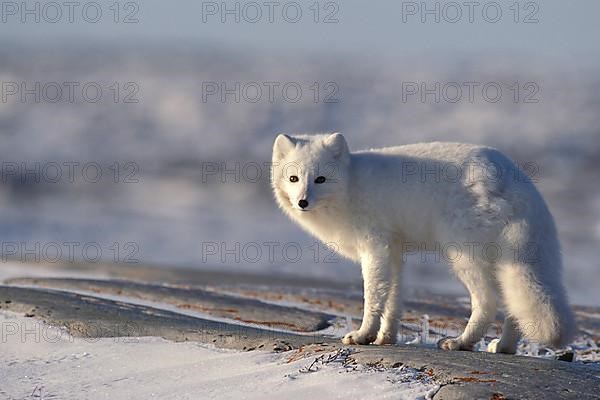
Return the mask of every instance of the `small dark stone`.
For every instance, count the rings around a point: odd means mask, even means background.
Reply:
[[[569,351],[567,352],[566,352],[557,356],[557,360],[562,361],[569,362],[573,362],[574,360],[574,353]]]

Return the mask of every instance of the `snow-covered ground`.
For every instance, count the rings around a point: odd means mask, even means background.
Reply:
[[[210,345],[188,342],[178,343],[155,337],[85,338],[73,337],[60,327],[50,326],[38,320],[0,309],[0,399],[126,399],[195,399],[199,398],[244,399],[279,397],[293,399],[300,398],[423,399],[436,392],[438,387],[427,374],[406,367],[392,368],[358,365],[351,360],[352,350],[346,349],[333,353],[319,353],[308,356],[298,352],[273,353],[258,351],[247,352],[219,349]],[[433,348],[444,333],[429,324],[427,315],[423,315],[418,322],[398,338],[400,343]],[[29,268],[25,271],[23,265],[8,263],[0,272],[0,280],[23,275],[50,276],[73,275],[71,271],[52,271],[41,268]],[[597,362],[600,353],[595,342],[588,337],[580,336],[569,348],[576,353],[576,362]],[[179,310],[168,304],[100,293],[81,291],[90,295],[144,305],[211,319],[211,315]],[[522,340],[518,354],[554,359],[555,352]],[[319,332],[339,338],[350,329],[354,315],[346,315],[346,321],[338,321],[342,325]],[[485,351],[488,342],[482,340],[476,350]],[[290,301],[289,306],[303,306]],[[404,328],[412,324],[403,322]]]
[[[136,338],[85,339],[72,337],[58,328],[46,325],[36,320],[8,312],[0,312],[2,365],[0,373],[0,399],[38,398],[43,399],[109,399],[113,400],[150,399],[243,399],[284,398],[288,399],[311,398],[412,399],[425,398],[428,393],[436,390],[437,386],[421,373],[407,368],[378,369],[346,364],[347,358],[342,354],[329,354],[317,357],[290,360],[291,353],[241,352],[222,350],[196,343],[176,343],[153,337]]]
[[[430,316],[423,314],[418,323],[408,322],[402,322],[400,331],[397,339],[398,343],[422,346],[436,349],[438,340],[450,336],[459,336],[460,330],[449,330],[445,328],[440,328],[430,325]],[[23,264],[15,262],[7,262],[0,270],[0,282],[24,276],[45,278],[52,277],[92,279],[112,279],[101,271],[90,271],[80,272],[48,269],[44,268],[27,268],[25,273]],[[188,315],[194,317],[214,320],[252,327],[260,327],[260,325],[222,318],[218,318],[197,310],[185,310],[169,304],[125,296],[82,290],[71,290],[69,291],[111,300],[122,301]],[[575,353],[575,361],[600,363],[600,349],[590,334],[581,333],[575,337],[574,341],[564,348],[558,350],[559,354],[566,351]],[[352,319],[360,318],[360,315],[353,315],[340,313],[332,309],[327,309],[326,312],[337,316],[341,319],[332,326],[320,331],[320,334],[341,339],[347,333],[352,330]],[[517,351],[517,355],[553,359],[557,358],[557,350],[527,340],[521,339]],[[491,340],[497,340],[497,336],[490,330],[487,335],[475,346],[474,351],[486,351]],[[275,304],[310,310],[315,310],[313,306],[294,301],[271,301],[264,299],[260,299]],[[27,284],[23,286],[40,287],[34,284]],[[469,303],[468,298],[462,298],[465,304]],[[283,333],[288,332],[282,329]]]

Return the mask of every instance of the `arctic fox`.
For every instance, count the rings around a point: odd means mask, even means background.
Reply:
[[[279,206],[293,220],[323,242],[335,243],[341,255],[360,263],[364,282],[364,314],[360,328],[347,334],[342,340],[344,344],[391,344],[396,342],[401,305],[401,271],[406,251],[422,245],[429,249],[447,246],[455,251],[448,258],[453,270],[470,293],[472,311],[466,328],[459,337],[442,339],[437,346],[449,350],[472,350],[495,319],[497,308],[497,292],[501,293],[507,311],[501,339],[493,342],[487,349],[492,352],[515,353],[520,336],[558,347],[569,342],[576,326],[561,279],[561,253],[553,219],[542,197],[526,174],[508,158],[493,148],[467,144],[436,142],[351,152],[343,135],[335,133],[328,135],[277,135],[273,150],[272,186]],[[467,251],[474,243],[493,245],[495,251]]]

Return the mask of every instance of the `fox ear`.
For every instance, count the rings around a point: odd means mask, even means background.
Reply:
[[[340,133],[334,133],[324,139],[324,145],[331,150],[334,154],[334,158],[341,158],[345,155],[349,153],[349,149],[346,141],[344,136]]]
[[[273,150],[273,156],[275,159],[279,159],[283,158],[286,154],[294,148],[296,144],[293,138],[287,135],[282,133],[277,136],[274,143]]]

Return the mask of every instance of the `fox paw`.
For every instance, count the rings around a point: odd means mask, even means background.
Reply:
[[[487,348],[487,352],[494,353],[515,354],[516,352],[516,345],[511,347],[512,346],[507,346],[502,343],[500,339],[494,339],[488,344]]]
[[[499,339],[494,339],[488,344],[487,348],[487,352],[494,353],[499,353]]]
[[[458,351],[458,350],[471,351],[473,350],[473,346],[464,344],[459,338],[443,338],[437,342],[438,348],[445,350]]]
[[[374,342],[376,338],[375,335],[364,332],[359,330],[355,331],[352,331],[344,336],[341,343],[348,345],[365,345]]]
[[[385,345],[392,344],[390,345],[396,344],[397,339],[396,334],[386,333],[385,334],[379,333],[377,337],[373,343],[376,345]]]

